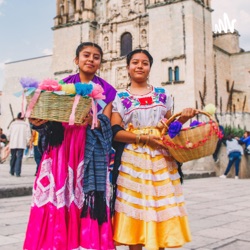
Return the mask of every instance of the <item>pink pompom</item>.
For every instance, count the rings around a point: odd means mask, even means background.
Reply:
[[[39,85],[38,88],[42,90],[51,91],[60,91],[62,87],[56,80],[50,79],[45,79],[47,80],[43,80]]]
[[[105,99],[105,96],[103,95],[104,89],[99,84],[95,84],[93,89],[91,93],[88,95],[94,99]]]

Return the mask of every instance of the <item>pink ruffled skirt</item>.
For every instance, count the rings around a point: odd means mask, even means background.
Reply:
[[[80,218],[81,211],[84,199],[83,188],[83,172],[84,154],[86,134],[86,127],[64,124],[65,130],[63,143],[58,147],[51,149],[48,153],[44,153],[43,158],[40,164],[40,168],[34,184],[32,204],[23,249],[28,250],[62,250],[85,249],[108,250],[115,249],[112,237],[112,228],[110,218],[108,215],[108,221],[100,226],[97,221],[90,218]],[[109,185],[107,182],[107,194],[109,194]],[[109,197],[106,198],[108,203]],[[109,210],[107,205],[107,212]]]

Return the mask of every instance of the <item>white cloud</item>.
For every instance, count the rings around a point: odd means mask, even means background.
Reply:
[[[43,49],[42,53],[45,55],[52,55],[52,50],[47,48],[45,49]]]
[[[4,0],[0,0],[0,8],[2,7],[1,6],[7,2]],[[0,9],[0,16],[4,16],[3,12],[1,12],[1,9]]]

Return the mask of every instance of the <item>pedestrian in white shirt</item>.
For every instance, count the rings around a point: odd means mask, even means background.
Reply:
[[[30,139],[31,135],[30,127],[29,124],[24,121],[24,118],[22,118],[22,114],[18,112],[17,119],[11,124],[8,135],[10,151],[11,151],[10,168],[10,174],[12,175],[16,174],[17,178],[21,176],[21,171],[23,154],[24,150],[26,147]]]
[[[235,179],[239,179],[238,174],[239,176],[239,169],[241,160],[243,153],[243,149],[242,147],[235,138],[231,135],[227,137],[226,144],[227,153],[229,160],[226,170],[224,174],[219,177],[222,178],[227,178],[227,174],[228,174],[234,162],[235,164]]]

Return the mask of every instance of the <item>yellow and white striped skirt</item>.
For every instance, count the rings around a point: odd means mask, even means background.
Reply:
[[[183,193],[177,166],[176,162],[165,149],[159,150],[155,150],[147,146],[128,144],[125,148],[122,157],[117,184],[117,196],[115,205],[114,228],[114,240],[117,245],[133,245],[142,244],[146,249],[155,250],[161,248],[180,247],[191,239]],[[159,135],[159,130],[150,128],[148,131],[143,130],[143,133],[147,133]],[[134,130],[133,133],[139,133],[139,130]]]

